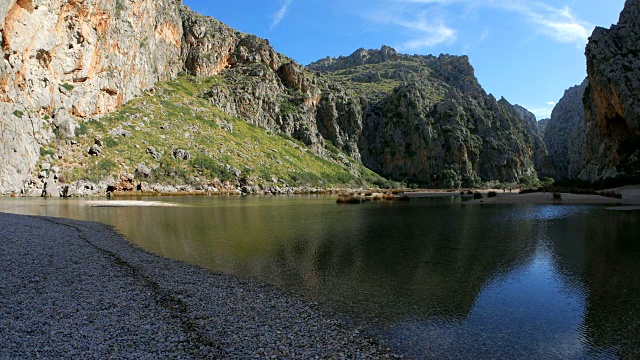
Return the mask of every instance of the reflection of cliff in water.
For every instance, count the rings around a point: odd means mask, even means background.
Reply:
[[[448,198],[415,200],[409,203],[386,203],[355,206],[337,206],[332,199],[239,199],[193,200],[196,207],[176,209],[120,209],[117,214],[111,213],[106,221],[116,225],[128,237],[149,251],[198,264],[211,269],[248,277],[254,277],[332,305],[338,310],[389,320],[420,314],[463,318],[470,310],[483,285],[497,273],[506,272],[530,256],[535,246],[530,222],[495,217],[502,213],[495,208],[460,205],[460,198]]]
[[[526,221],[516,227],[510,222],[502,223],[491,215],[492,210],[473,206],[451,206],[446,199],[439,199],[443,206],[427,206],[421,205],[361,207],[351,214],[355,218],[328,219],[323,231],[317,236],[310,234],[290,246],[280,247],[277,253],[277,260],[268,271],[280,282],[296,288],[295,282],[303,285],[307,294],[334,304],[338,309],[361,315],[391,321],[416,315],[430,315],[463,318],[468,314],[483,286],[497,273],[506,272],[529,258],[535,247],[530,225]]]
[[[588,342],[599,347],[613,349],[623,358],[640,358],[640,216],[639,212],[627,213],[607,212],[603,211],[587,217],[582,217],[573,221],[555,225],[569,227],[566,232],[568,236],[564,239],[559,239],[553,243],[558,265],[572,282],[579,286],[585,287],[586,299],[585,316],[583,330]]]

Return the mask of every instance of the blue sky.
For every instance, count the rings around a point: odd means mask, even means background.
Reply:
[[[503,96],[512,103],[524,106],[536,114],[539,119],[549,116],[554,104],[561,98],[566,88],[581,83],[586,75],[584,48],[595,26],[609,27],[617,21],[625,0],[409,0],[255,0],[235,1],[183,0],[185,4],[202,14],[212,16],[239,30],[269,39],[274,48],[304,65],[327,56],[347,55],[359,48],[379,48],[383,45],[389,45],[404,53],[415,54],[441,54],[468,55],[482,86],[497,97]]]

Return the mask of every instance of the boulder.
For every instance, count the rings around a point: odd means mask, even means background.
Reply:
[[[43,197],[58,197],[59,195],[59,191],[53,173],[50,173],[50,174],[47,180],[46,180],[42,194]]]

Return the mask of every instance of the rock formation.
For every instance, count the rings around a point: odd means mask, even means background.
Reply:
[[[2,57],[0,63],[0,193],[20,191],[38,161],[40,145],[48,142],[52,138],[51,125],[63,130],[63,136],[72,136],[79,120],[93,116],[111,112],[156,82],[174,77],[181,68],[180,57],[182,26],[179,11],[180,3],[176,0],[114,0],[65,1],[61,0],[7,0],[0,2],[0,28]]]
[[[485,180],[514,181],[546,172],[545,150],[531,113],[485,93],[475,77],[473,68],[465,56],[405,56],[386,46],[379,50],[359,50],[347,57],[322,59],[306,68],[274,50],[267,40],[239,32],[212,18],[196,14],[176,0],[86,0],[81,2],[57,0],[8,0],[0,4],[0,25],[2,56],[0,66],[0,193],[27,192],[25,184],[44,183],[48,172],[32,175],[37,163],[43,158],[53,159],[57,154],[42,154],[42,146],[54,141],[69,145],[86,127],[83,122],[99,119],[153,86],[156,82],[174,79],[181,71],[208,80],[206,92],[191,95],[203,99],[227,115],[243,119],[256,126],[300,140],[321,158],[337,148],[371,168],[394,179],[432,186],[474,186]],[[105,149],[96,143],[93,151],[84,149],[84,156],[103,157]],[[109,136],[132,135],[125,124]],[[221,120],[219,126],[233,133],[232,125]],[[119,164],[104,163],[107,169]]]
[[[319,116],[324,125],[320,129],[341,129],[346,138],[357,139],[362,161],[368,167],[390,178],[428,186],[450,187],[475,186],[486,180],[515,181],[537,175],[532,158],[539,159],[539,164],[546,166],[546,150],[542,139],[538,136],[534,116],[523,108],[514,106],[504,99],[497,100],[482,89],[466,56],[411,56],[399,54],[388,46],[378,50],[358,50],[348,57],[328,58],[312,63],[309,68],[347,89],[347,94],[357,94],[360,100],[336,118],[355,124],[347,130],[329,117]]]
[[[586,131],[584,113],[583,97],[589,81],[586,78],[581,85],[573,87],[565,91],[564,95],[554,108],[552,112],[551,118],[546,126],[544,133],[544,140],[549,153],[549,157],[553,165],[553,176],[556,180],[563,179],[576,179],[585,166],[586,138]]]
[[[547,118],[538,121],[538,127],[539,135],[543,137],[544,139],[546,128],[550,120],[551,119]]]
[[[588,43],[586,50],[589,84],[584,95],[585,116],[587,132],[586,167],[579,177],[589,180],[597,180],[620,175],[638,175],[640,171],[640,100],[640,27],[640,0],[627,0],[618,23],[610,29],[596,28]]]

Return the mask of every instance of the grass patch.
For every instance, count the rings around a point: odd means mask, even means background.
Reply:
[[[67,83],[64,83],[60,85],[64,88],[64,89],[68,91],[72,91],[75,87],[71,84]]]
[[[21,119],[24,116],[24,112],[17,110],[16,109],[13,113],[14,116]]]
[[[88,129],[87,125],[83,122],[80,122],[77,128],[75,128],[74,133],[76,137],[85,135],[88,133]]]
[[[389,186],[394,185],[330,145],[326,157],[317,156],[304,143],[285,134],[279,134],[254,126],[243,120],[227,116],[206,100],[206,93],[214,86],[220,86],[221,76],[203,79],[183,74],[173,81],[157,83],[155,89],[127,103],[117,111],[98,120],[90,120],[81,125],[77,134],[89,134],[93,136],[78,136],[78,145],[58,144],[69,148],[64,159],[54,159],[51,164],[65,168],[65,180],[72,181],[112,177],[118,179],[121,170],[133,174],[138,164],[145,163],[152,171],[150,182],[180,184],[227,182],[237,186],[244,179],[252,179],[253,183],[274,186],[345,187],[370,186],[374,183]],[[86,149],[93,145],[94,137],[102,139],[104,145],[102,149],[105,158],[113,163],[96,163],[97,157],[86,157]],[[172,153],[177,148],[189,151],[193,158],[189,161],[180,161],[173,159]],[[123,128],[130,132],[131,136],[123,137],[110,135],[109,131],[116,128]],[[163,156],[158,160],[146,151],[152,146]],[[230,132],[216,124],[227,124],[234,129]]]

